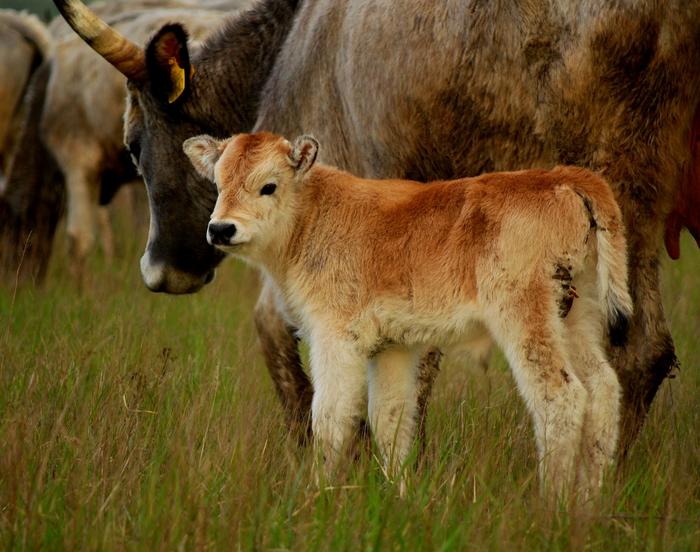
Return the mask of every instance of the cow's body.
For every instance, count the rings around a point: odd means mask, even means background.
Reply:
[[[0,172],[3,179],[7,172],[10,156],[21,122],[21,109],[22,99],[32,74],[41,62],[49,54],[51,38],[47,29],[39,19],[30,14],[11,10],[0,10]],[[0,184],[0,195],[4,186]]]
[[[316,142],[303,136],[293,147],[279,136],[263,133],[239,135],[223,143],[203,137],[185,141],[185,150],[202,173],[215,178],[220,193],[208,229],[209,242],[258,265],[281,298],[287,319],[299,328],[310,344],[311,373],[316,391],[313,403],[314,434],[323,446],[326,459],[333,462],[349,440],[358,418],[362,417],[369,363],[369,418],[389,469],[392,457],[400,467],[410,449],[417,408],[415,361],[432,346],[448,349],[467,345],[487,327],[503,348],[534,421],[545,483],[558,495],[572,482],[579,448],[583,449],[581,484],[587,489],[599,486],[604,467],[612,460],[618,432],[619,383],[603,352],[604,318],[618,327],[632,312],[628,293],[625,245],[621,215],[610,188],[600,177],[578,167],[486,174],[480,177],[424,184],[403,180],[364,180],[325,165],[314,165]],[[568,284],[562,285],[561,273],[568,274]]]
[[[32,275],[42,276],[46,265],[41,261],[49,255],[51,245],[29,240],[29,236],[44,235],[43,229],[51,229],[51,236],[64,203],[63,191],[54,189],[56,169],[40,142],[37,129],[26,122],[32,112],[41,109],[48,79],[45,63],[51,54],[53,40],[47,28],[34,16],[10,10],[0,10],[0,275],[9,277],[13,283],[18,276],[27,273],[17,270],[20,259],[23,268],[31,264],[40,266]],[[18,163],[17,152],[28,150],[32,153]]]
[[[267,0],[191,53],[195,72],[179,102],[170,105],[154,91],[162,76],[147,69],[131,75],[131,111],[140,114],[127,130],[150,149],[140,162],[149,190],[161,200],[151,203],[152,233],[141,265],[146,283],[154,290],[191,293],[207,282],[221,256],[189,236],[203,234],[214,193],[186,168],[186,160],[173,164],[181,141],[196,132],[226,136],[253,127],[291,135],[311,131],[327,146],[321,159],[364,176],[434,179],[558,164],[576,164],[602,171],[617,195],[629,233],[630,286],[635,303],[629,345],[615,353],[614,363],[623,385],[626,440],[635,435],[660,384],[677,362],[659,295],[658,256],[663,227],[690,158],[689,133],[700,87],[700,4],[682,1],[530,1],[521,3],[406,0],[396,2],[330,1],[303,2]],[[293,419],[305,420],[311,393],[300,366],[296,338],[278,311],[273,293],[265,288],[258,307],[257,324],[270,371]],[[420,374],[422,393],[428,392],[436,367],[429,362]],[[76,28],[81,27],[76,17],[68,14]]]
[[[349,2],[327,11],[317,3],[304,4],[265,90],[255,128],[293,135],[308,131],[330,146],[321,159],[363,175],[383,178],[402,176],[424,180],[568,163],[601,170],[615,191],[629,229],[631,286],[636,308],[630,345],[624,352],[616,352],[615,364],[625,389],[625,423],[628,437],[636,431],[656,389],[674,365],[673,347],[663,315],[658,280],[658,258],[664,222],[691,154],[687,139],[700,88],[700,4],[680,2],[533,2],[522,4],[445,2],[437,4],[408,0],[382,3]],[[315,109],[299,107],[300,98]]]

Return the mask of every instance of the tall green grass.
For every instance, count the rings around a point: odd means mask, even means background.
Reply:
[[[412,475],[408,496],[401,500],[396,487],[385,480],[372,453],[363,453],[338,486],[315,486],[310,451],[300,451],[288,437],[282,413],[257,348],[251,317],[257,289],[257,275],[234,260],[226,262],[214,283],[195,296],[177,297],[150,294],[141,283],[136,262],[146,237],[122,220],[118,259],[109,266],[99,254],[93,255],[82,293],[71,281],[61,239],[45,287],[37,289],[0,288],[0,543],[4,549],[154,550],[191,549],[398,550],[573,549],[610,550],[698,550],[700,541],[700,252],[686,239],[681,261],[663,265],[665,305],[683,368],[679,377],[665,384],[626,465],[610,477],[599,500],[586,513],[553,515],[538,501],[535,451],[529,421],[502,359],[496,359],[487,375],[461,361],[446,364],[437,382],[430,410],[426,458]]]

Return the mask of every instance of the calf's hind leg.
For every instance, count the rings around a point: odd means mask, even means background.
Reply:
[[[532,286],[521,293],[513,293],[495,308],[489,324],[491,331],[507,357],[518,388],[532,417],[539,456],[539,470],[542,494],[552,499],[564,498],[573,485],[581,439],[582,427],[588,394],[581,382],[570,367],[563,345],[563,326],[558,318],[556,304],[544,286]]]
[[[594,495],[601,485],[605,469],[613,463],[619,434],[621,388],[616,373],[608,361],[602,347],[604,332],[603,316],[597,301],[597,292],[594,281],[589,284],[576,282],[581,297],[575,301],[573,307],[564,322],[566,327],[566,345],[574,370],[588,392],[589,399],[587,403],[584,419],[581,448],[582,456],[578,476],[579,485],[584,492]]]

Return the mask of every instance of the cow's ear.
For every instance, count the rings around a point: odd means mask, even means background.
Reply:
[[[318,152],[319,144],[317,140],[311,136],[307,135],[303,135],[296,138],[291,146],[291,150],[289,154],[289,160],[291,165],[302,174],[308,171],[314,164]]]
[[[154,95],[161,101],[172,104],[184,97],[185,92],[189,90],[191,77],[195,71],[190,62],[187,42],[188,36],[184,28],[178,24],[168,24],[161,28],[151,40],[146,48],[146,62],[149,78]]]
[[[197,172],[202,176],[213,182],[215,181],[214,171],[214,167],[221,155],[227,142],[226,140],[218,140],[207,135],[201,135],[187,139],[183,144],[183,150],[190,160]]]

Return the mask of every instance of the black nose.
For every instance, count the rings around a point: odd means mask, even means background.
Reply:
[[[234,223],[224,222],[210,222],[208,226],[208,232],[209,242],[213,245],[219,244],[224,245],[228,245],[236,232],[236,227]]]

